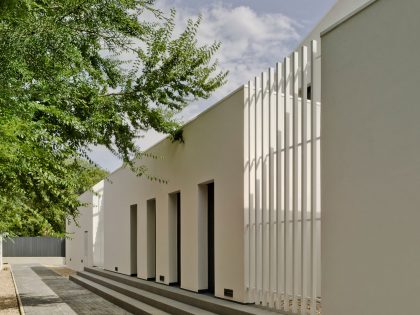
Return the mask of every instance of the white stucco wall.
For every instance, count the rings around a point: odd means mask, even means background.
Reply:
[[[184,127],[185,143],[171,143],[167,138],[147,151],[157,156],[157,159],[145,158],[138,163],[148,167],[148,174],[168,180],[167,184],[151,181],[144,177],[138,178],[129,169],[122,168],[111,174],[104,187],[105,231],[105,269],[114,271],[117,266],[120,273],[131,274],[129,254],[130,244],[130,231],[129,227],[130,205],[137,204],[138,235],[137,246],[138,259],[137,264],[137,276],[144,279],[150,276],[147,261],[147,200],[156,199],[157,244],[156,253],[156,280],[159,281],[160,275],[164,276],[166,285],[176,281],[176,268],[173,244],[174,237],[170,235],[174,221],[169,194],[181,191],[181,287],[193,291],[205,289],[207,284],[205,251],[201,250],[205,244],[203,220],[199,205],[199,184],[214,180],[215,188],[215,296],[224,297],[224,288],[233,289],[235,301],[246,302],[244,290],[243,182],[243,118],[244,92],[242,88],[227,97]]]
[[[420,61],[418,57],[420,49],[420,2],[416,0],[395,1],[391,0],[378,0],[368,8],[323,36],[322,88],[322,178],[323,182],[322,199],[323,210],[322,243],[322,299],[324,315],[386,315],[419,313],[418,296],[420,289],[420,231],[419,227],[420,217],[420,145],[420,126],[419,85]]]
[[[323,31],[341,20],[371,0],[337,0],[337,1],[321,20],[314,28],[305,38],[301,43],[305,45],[309,45],[311,40],[320,40],[320,35]]]
[[[322,52],[322,44],[320,34],[325,30],[337,23],[344,18],[351,14],[370,1],[371,0],[337,0],[337,1],[321,20],[314,28],[302,41],[299,45],[297,49],[301,49],[302,46],[310,47],[311,41],[316,40],[318,43],[318,49],[319,53],[317,57],[315,66],[318,70],[321,66]],[[315,78],[317,82],[321,82],[321,71],[316,71],[316,75]],[[312,92],[319,95],[321,86],[319,83],[316,87],[316,91]],[[310,78],[310,68],[308,71],[308,77]],[[311,78],[308,82],[310,85]]]
[[[92,188],[93,192],[92,215],[92,265],[99,267],[103,267],[104,263],[104,211],[103,196],[104,180],[102,180]]]
[[[86,205],[79,208],[80,216],[77,218],[78,226],[71,220],[66,222],[66,230],[68,234],[66,241],[66,264],[70,267],[76,270],[83,270],[83,266],[94,266],[103,267],[104,261],[104,220],[103,197],[104,179],[92,187],[92,190],[82,194],[78,199]]]
[[[66,221],[66,230],[68,234],[66,241],[66,265],[75,270],[82,271],[84,266],[91,266],[93,258],[92,257],[93,250],[92,245],[92,211],[93,193],[89,191],[82,194],[79,199],[82,203],[86,203],[86,206],[79,208],[80,214],[77,220],[80,227],[77,227],[73,221]],[[88,243],[88,248],[85,249],[85,231],[87,231]],[[87,249],[87,258],[86,255],[86,251]]]

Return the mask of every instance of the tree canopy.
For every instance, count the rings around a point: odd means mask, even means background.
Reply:
[[[134,169],[132,159],[142,151],[135,143],[140,132],[150,129],[172,135],[175,139],[182,140],[179,122],[173,117],[192,100],[207,97],[225,82],[226,73],[217,70],[217,62],[212,59],[221,44],[199,45],[196,38],[200,20],[190,20],[182,34],[174,35],[175,10],[168,16],[156,9],[153,0],[3,0],[0,6],[0,232],[8,230],[12,226],[46,222],[50,233],[60,232],[59,222],[64,217],[77,215],[82,174],[87,169],[83,159],[88,160],[89,146],[102,144]]]

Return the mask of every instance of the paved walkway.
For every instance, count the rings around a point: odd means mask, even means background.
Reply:
[[[26,315],[43,315],[48,314],[71,315],[79,314],[80,315],[85,315],[131,314],[100,297],[90,291],[59,275],[48,268],[40,265],[13,265],[12,268],[16,283],[22,302],[24,309]]]

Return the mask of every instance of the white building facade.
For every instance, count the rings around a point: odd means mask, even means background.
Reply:
[[[66,229],[74,235],[67,242],[67,264],[80,271],[85,266],[96,266],[109,270],[197,292],[209,292],[218,297],[242,303],[256,303],[272,308],[296,313],[307,308],[313,315],[320,306],[321,286],[320,236],[321,232],[320,181],[320,83],[319,44],[314,42],[301,47],[280,63],[257,76],[183,127],[184,143],[172,143],[168,137],[146,151],[147,157],[135,162],[147,167],[147,174],[158,180],[151,180],[146,176],[138,177],[127,168],[121,168],[81,196],[81,201],[91,204],[80,209],[80,229],[71,224]]]
[[[320,293],[320,196],[319,183],[320,109],[319,96],[314,93],[308,98],[306,87],[311,78],[307,74],[318,71],[312,66],[317,57],[317,44],[313,43],[288,57],[274,69],[269,69],[219,102],[183,127],[185,143],[171,142],[168,137],[146,151],[146,157],[135,162],[148,168],[146,176],[138,177],[128,168],[121,168],[81,196],[81,201],[92,204],[80,209],[80,229],[68,224],[68,231],[75,234],[67,243],[67,264],[79,271],[85,266],[96,266],[109,270],[169,285],[196,292],[207,291],[218,297],[244,303],[255,303],[274,308],[297,312],[301,295],[314,310]]]
[[[322,314],[333,315],[418,314],[416,297],[420,291],[418,208],[419,158],[417,142],[420,136],[417,80],[420,69],[418,55],[420,44],[418,38],[420,3],[414,0],[342,1],[337,3],[326,17],[308,37],[320,40],[322,44],[306,39],[298,50],[272,68],[253,79],[184,126],[185,143],[173,143],[167,138],[148,150],[148,157],[136,162],[147,167],[149,175],[159,179],[152,181],[145,176],[137,178],[129,169],[121,168],[80,198],[91,204],[81,209],[80,228],[69,225],[67,230],[74,233],[73,239],[67,242],[67,263],[76,270],[91,265],[168,285],[177,283],[180,288],[196,292],[207,291],[218,297],[243,303],[255,303],[291,314],[315,314],[322,309]]]
[[[67,245],[68,265],[80,270],[84,264],[100,266],[106,269],[157,281],[166,284],[179,284],[181,288],[193,291],[213,290],[216,296],[225,296],[224,289],[232,290],[235,301],[247,302],[244,280],[244,252],[243,231],[244,227],[243,164],[244,141],[243,136],[243,118],[245,91],[242,87],[184,127],[185,143],[173,143],[168,139],[163,140],[146,152],[153,156],[137,162],[147,167],[147,174],[161,180],[150,180],[147,176],[137,177],[128,168],[121,168],[112,174],[102,183],[103,187],[99,195],[88,192],[81,196],[82,202],[91,202],[93,206],[80,209],[80,229],[67,228],[69,232],[76,232]],[[86,252],[80,250],[81,241],[87,242]]]

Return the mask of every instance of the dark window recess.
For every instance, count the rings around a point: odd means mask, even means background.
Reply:
[[[83,259],[82,258],[81,263],[83,263]]]
[[[312,98],[312,88],[310,84],[308,84],[306,89],[307,95],[307,100],[311,100]],[[299,88],[298,95],[299,97],[303,97],[303,93],[302,88]]]
[[[118,267],[114,267],[116,272],[117,270],[118,272]]]
[[[162,275],[160,275],[159,279],[162,283],[163,282],[165,281],[165,277]]]
[[[233,290],[231,289],[226,289],[225,287],[224,291],[224,295],[225,297],[229,297],[233,298]]]
[[[312,98],[312,89],[311,85],[308,85],[307,88],[307,100],[311,100]]]
[[[70,260],[71,262],[71,257]]]

